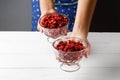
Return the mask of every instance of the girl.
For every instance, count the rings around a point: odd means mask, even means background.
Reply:
[[[96,0],[33,0],[32,7],[32,12],[33,10],[32,17],[32,27],[33,25],[32,31],[37,31],[37,30],[42,32],[42,30],[40,26],[38,25],[37,27],[38,20],[40,17],[48,13],[54,13],[56,12],[65,14],[70,18],[69,29],[71,32],[72,30],[72,35],[70,36],[74,37],[83,38],[81,39],[87,40],[87,39],[89,28],[91,21],[94,10],[96,4]],[[90,44],[89,42],[88,51],[85,55],[85,57],[89,57],[88,56],[90,52]]]

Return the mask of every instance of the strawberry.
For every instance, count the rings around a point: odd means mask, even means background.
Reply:
[[[57,44],[56,48],[59,52],[59,56],[64,60],[67,61],[67,60],[71,62],[75,62],[83,57],[82,56],[82,55],[80,51],[84,49],[84,47],[82,43],[80,42],[76,42],[73,40],[69,40],[67,41],[61,41]],[[61,52],[60,53],[60,51],[61,51]],[[64,53],[63,54],[63,52],[64,52]]]
[[[43,30],[44,34],[45,34],[49,37],[56,38],[60,36],[61,35],[62,35],[66,34],[68,27],[68,18],[65,16],[58,13],[54,13],[56,14],[47,14],[41,18],[39,22],[43,28]]]

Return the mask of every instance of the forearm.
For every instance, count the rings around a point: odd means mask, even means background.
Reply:
[[[53,0],[40,0],[40,4],[41,14],[43,14],[55,12],[54,5],[54,4]]]
[[[84,38],[87,38],[88,33],[90,24],[91,22],[92,17],[96,3],[96,0],[78,0],[78,4],[77,9],[76,17],[73,30],[73,33],[80,34],[82,34],[80,35]]]

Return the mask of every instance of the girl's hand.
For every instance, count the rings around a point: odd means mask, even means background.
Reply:
[[[42,34],[43,31],[42,28],[39,23],[39,19],[40,20],[39,18],[37,25],[38,32],[39,30]]]
[[[87,46],[86,52],[84,56],[85,56],[87,59],[89,55],[91,50],[91,46],[88,40],[86,40],[88,39],[84,37],[80,34],[76,33],[72,33],[71,37],[76,37],[87,41],[88,43],[88,48]]]

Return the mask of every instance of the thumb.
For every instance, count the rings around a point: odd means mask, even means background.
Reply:
[[[38,31],[43,32],[42,27],[40,25],[40,18],[38,21],[37,27]]]

